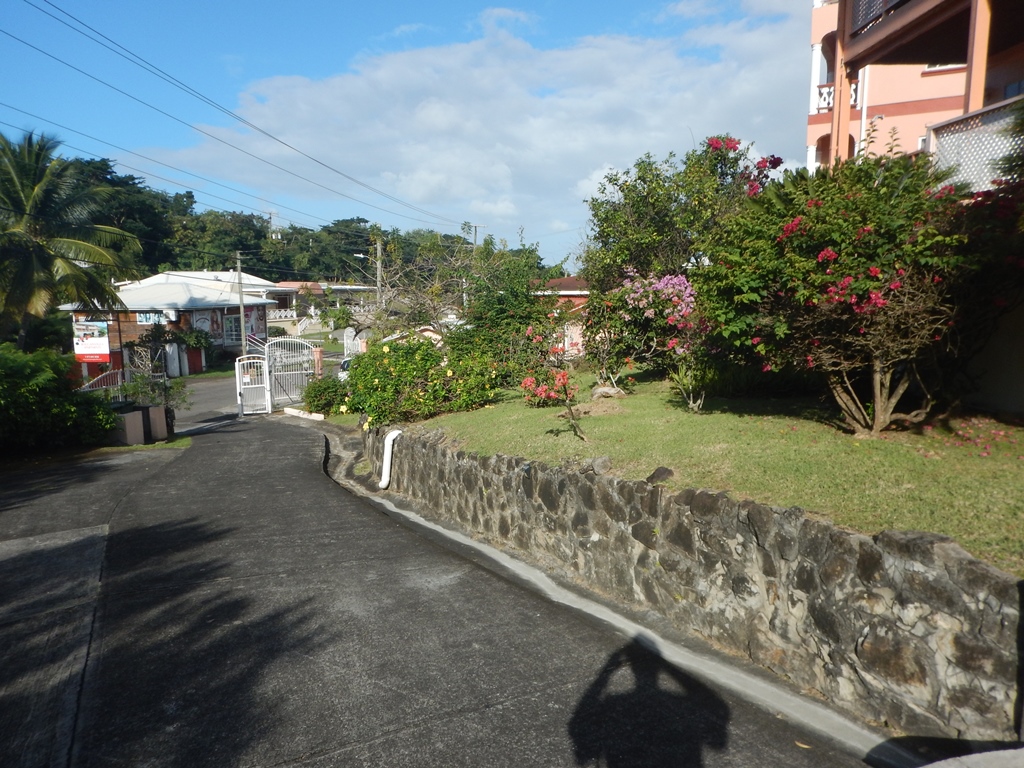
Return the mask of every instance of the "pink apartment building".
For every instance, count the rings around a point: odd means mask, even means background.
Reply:
[[[1014,106],[1024,98],[1024,0],[812,0],[812,73],[807,138],[807,167],[848,158],[861,147],[872,119],[878,128],[875,151],[883,151],[890,130],[896,128],[902,151],[928,150],[940,167],[956,167],[953,179],[979,191],[990,187],[995,173],[991,163],[1011,151],[1016,140],[1005,133]],[[1019,308],[1003,320],[985,351],[974,363],[974,372],[982,384],[972,401],[982,408],[1024,414],[1024,306]]]
[[[904,152],[922,149],[927,144],[928,127],[961,115],[967,68],[965,62],[935,62],[896,64],[865,64],[850,74],[846,91],[849,95],[850,105],[845,156],[851,156],[865,144],[872,121],[876,128],[875,151],[881,151],[889,140],[891,130],[896,130],[900,147]],[[814,0],[811,31],[812,69],[807,137],[807,167],[830,163],[834,155],[832,146],[837,40],[840,0]]]

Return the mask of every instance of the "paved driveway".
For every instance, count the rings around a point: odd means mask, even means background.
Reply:
[[[0,682],[0,764],[7,766],[309,766],[674,766],[840,767],[862,763],[805,732],[662,662],[643,640],[624,638],[582,615],[549,601],[402,526],[336,486],[320,471],[324,438],[315,431],[271,418],[241,420],[195,437],[188,451],[159,450],[0,478],[0,642],[5,650]]]

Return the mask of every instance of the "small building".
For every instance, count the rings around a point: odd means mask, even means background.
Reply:
[[[210,334],[214,347],[233,352],[241,352],[243,345],[243,326],[246,337],[265,342],[267,335],[266,309],[276,305],[277,300],[260,294],[258,290],[242,291],[242,304],[244,308],[244,326],[237,281],[233,284],[214,276],[233,273],[173,273],[169,272],[119,286],[118,294],[124,308],[99,312],[82,310],[72,305],[66,305],[61,308],[72,312],[74,322],[99,320],[106,323],[106,334],[109,347],[109,362],[103,363],[92,361],[83,362],[83,378],[88,381],[102,373],[102,366],[118,369],[128,367],[125,352],[129,343],[137,341],[157,324],[176,331],[202,330]],[[184,373],[201,371],[204,367],[201,352],[197,350],[183,361]],[[254,282],[261,279],[249,276]]]

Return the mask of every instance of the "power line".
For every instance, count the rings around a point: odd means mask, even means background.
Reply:
[[[272,134],[189,86],[113,40],[48,0],[43,0],[47,4],[74,21],[112,44],[125,53],[120,53],[116,50],[61,20],[28,0],[23,0],[27,4],[54,19],[87,38],[127,60],[168,83],[283,146],[321,166],[366,189],[409,209],[438,220],[456,224],[461,223],[411,204],[397,197],[376,188],[326,163]]]
[[[256,155],[231,143],[133,95],[114,85],[73,65],[46,51],[0,28],[0,33],[75,71],[92,80],[166,117],[262,163],[289,175],[337,195],[388,214],[433,225],[433,222],[417,218],[377,206],[322,184]]]
[[[272,206],[325,222],[334,226],[335,222],[244,191],[192,172],[149,157],[27,111],[0,101],[1,106],[97,142],[214,185],[260,201]],[[180,182],[158,176],[148,171],[133,168],[119,161],[115,161],[120,165],[143,174],[148,177],[157,178],[190,191],[196,192]],[[95,154],[87,150],[62,142],[63,146],[88,154]],[[17,130],[24,130],[22,127],[0,120],[1,124]],[[255,211],[260,209],[235,201],[227,201]],[[341,228],[354,234],[362,233],[362,230]],[[225,200],[208,192],[198,193]],[[289,219],[284,220],[299,226],[305,226]],[[220,211],[216,206],[206,206]]]

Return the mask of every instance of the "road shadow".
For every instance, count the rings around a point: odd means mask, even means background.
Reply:
[[[189,522],[169,532],[160,526],[136,528],[111,536],[106,563],[115,583],[105,588],[98,619],[102,643],[87,672],[80,723],[71,762],[74,767],[154,764],[184,768],[241,764],[272,733],[280,719],[277,700],[264,689],[273,667],[285,657],[314,654],[327,640],[317,621],[314,597],[274,605],[256,599],[250,589],[232,579],[230,556],[201,557],[200,548],[226,537],[233,531]]]
[[[728,744],[729,707],[721,697],[695,678],[667,663],[661,656],[653,640],[639,635],[610,656],[577,705],[568,726],[577,765],[599,765],[611,768],[701,768],[705,748],[724,750]]]
[[[229,579],[230,559],[214,554],[234,529],[187,520],[129,528],[106,538],[93,534],[73,542],[0,559],[0,641],[6,649],[0,669],[0,764],[8,768],[47,766],[153,765],[190,767],[238,765],[257,741],[265,739],[277,720],[275,701],[262,689],[270,669],[284,656],[314,652],[324,640],[311,599],[274,606],[263,605]]]

